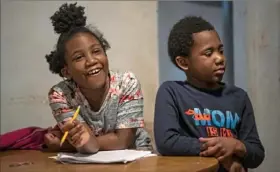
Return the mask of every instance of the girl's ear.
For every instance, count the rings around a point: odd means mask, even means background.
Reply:
[[[63,67],[65,68],[61,69],[61,72],[63,76],[64,77],[68,79],[71,79],[71,75],[70,75],[67,67]]]

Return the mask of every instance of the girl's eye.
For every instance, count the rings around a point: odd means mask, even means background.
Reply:
[[[100,49],[95,49],[94,51],[93,49],[93,54],[99,54],[100,53]]]
[[[82,55],[79,55],[75,56],[73,60],[76,61],[77,61],[81,60],[83,56]]]

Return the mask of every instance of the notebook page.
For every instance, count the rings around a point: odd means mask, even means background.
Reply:
[[[124,163],[133,161],[146,156],[150,155],[152,153],[149,151],[129,150],[115,150],[113,151],[100,151],[95,154],[87,155],[88,154],[72,153],[59,153],[56,158],[58,161],[72,163]]]

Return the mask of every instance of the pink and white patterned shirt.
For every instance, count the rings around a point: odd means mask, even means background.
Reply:
[[[54,117],[58,123],[59,127],[64,122],[71,119],[79,104],[81,107],[79,115],[77,119],[82,122],[86,122],[95,134],[97,137],[104,134],[111,132],[117,129],[128,128],[137,128],[135,143],[131,148],[152,150],[151,140],[148,134],[144,129],[143,104],[143,97],[140,84],[138,80],[132,72],[116,72],[110,71],[110,87],[107,95],[100,109],[96,112],[90,109],[90,105],[77,86],[73,81],[69,80],[62,81],[50,89],[49,94],[49,103],[53,113]]]

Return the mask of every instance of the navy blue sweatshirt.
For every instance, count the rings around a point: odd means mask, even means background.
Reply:
[[[167,81],[162,84],[157,92],[155,108],[154,125],[155,142],[157,147],[158,152],[162,155],[171,156],[199,156],[201,143],[199,142],[198,138],[203,137],[234,137],[239,140],[245,145],[247,152],[242,161],[244,168],[255,168],[261,164],[264,158],[264,148],[260,140],[256,126],[254,114],[252,106],[248,96],[246,92],[240,88],[233,86],[229,86],[225,84],[221,88],[214,90],[209,90],[197,88],[185,82],[179,81]],[[219,171],[225,171],[221,167]]]

